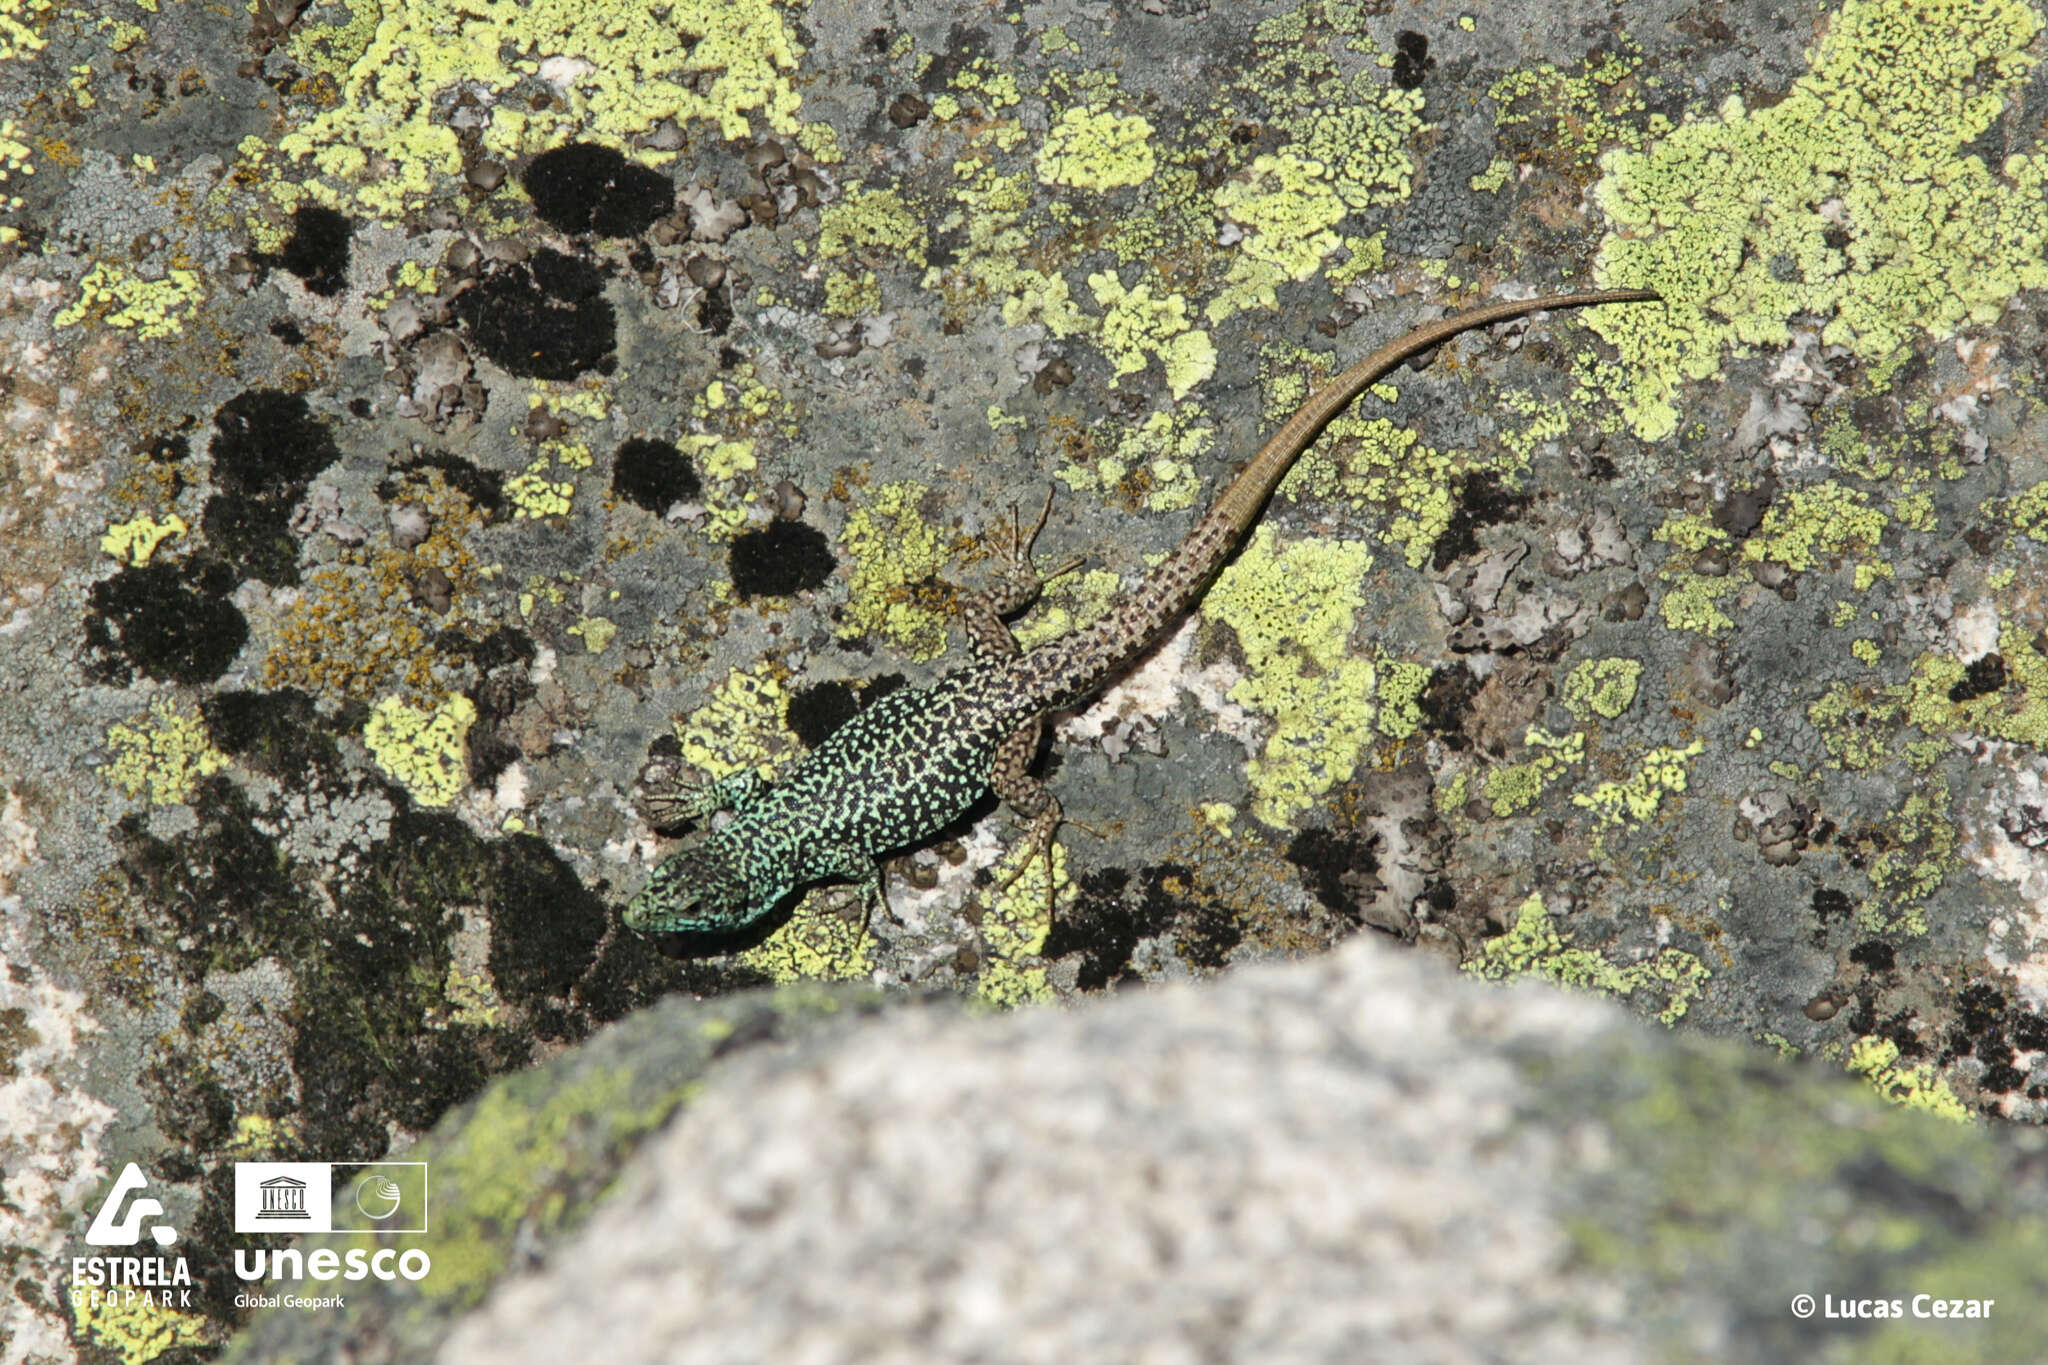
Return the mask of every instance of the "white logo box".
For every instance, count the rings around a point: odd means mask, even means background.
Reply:
[[[234,1228],[237,1233],[293,1234],[355,1230],[395,1233],[427,1232],[427,1163],[407,1162],[336,1163],[314,1162],[236,1162]]]

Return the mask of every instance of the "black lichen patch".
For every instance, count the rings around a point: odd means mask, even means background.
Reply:
[[[1199,905],[1189,900],[1190,869],[1181,864],[1160,864],[1141,869],[1135,882],[1128,870],[1111,868],[1083,876],[1075,904],[1056,918],[1041,950],[1046,959],[1080,956],[1076,985],[1083,990],[1097,990],[1142,979],[1131,963],[1138,943],[1172,933],[1175,953],[1192,966],[1207,969],[1219,968],[1242,938],[1234,919],[1220,908]]]
[[[1891,972],[1896,965],[1896,953],[1894,948],[1881,940],[1873,939],[1857,945],[1849,951],[1849,961],[1873,973]]]
[[[1282,856],[1301,870],[1308,889],[1323,906],[1353,926],[1361,922],[1360,889],[1377,876],[1379,862],[1375,847],[1377,838],[1346,835],[1319,828],[1308,828],[1296,834]]]
[[[1427,72],[1435,67],[1435,59],[1428,54],[1428,37],[1415,31],[1403,30],[1396,34],[1396,52],[1392,72],[1394,84],[1402,90],[1414,90],[1422,85]]]
[[[93,585],[88,595],[90,610],[82,624],[88,652],[84,670],[96,682],[127,685],[137,672],[152,679],[185,684],[210,682],[225,673],[248,638],[248,625],[240,610],[227,598],[237,584],[233,572],[208,555],[176,563],[158,559],[144,566],[127,568]]]
[[[333,296],[345,288],[350,252],[351,227],[348,219],[338,211],[311,204],[297,209],[293,215],[294,231],[279,254],[278,264],[303,281],[309,292],[323,296]]]
[[[239,690],[211,695],[201,700],[200,709],[213,744],[248,768],[302,788],[309,780],[329,787],[342,781],[345,765],[335,737],[337,731],[350,730],[360,723],[360,717],[339,716],[331,720],[321,715],[309,693],[288,688],[270,692]]]
[[[732,540],[729,561],[733,586],[742,599],[754,596],[788,596],[824,585],[837,564],[825,534],[802,522],[778,520],[763,529],[746,532]]]
[[[455,299],[453,309],[475,348],[513,376],[567,381],[589,370],[608,375],[616,367],[616,310],[601,296],[602,276],[592,265],[545,248],[528,262],[504,265]]]
[[[1483,683],[1462,660],[1451,666],[1435,668],[1417,702],[1425,723],[1451,751],[1460,752],[1470,749],[1472,741],[1464,729]]]
[[[1967,665],[1963,678],[1957,681],[1949,690],[1948,697],[1952,703],[1962,703],[2001,691],[2007,683],[2007,670],[2005,662],[2000,654],[1993,652],[1984,655]]]
[[[789,727],[807,748],[815,748],[856,714],[860,705],[853,687],[845,682],[826,682],[802,689],[792,695],[786,707],[785,720]]]
[[[503,487],[506,475],[501,471],[483,468],[462,457],[442,451],[427,451],[400,459],[394,457],[388,474],[380,480],[376,490],[379,500],[386,502],[401,500],[410,488],[422,481],[410,477],[425,470],[438,470],[446,483],[464,496],[490,521],[496,521],[508,506]]]
[[[170,432],[153,437],[145,443],[141,453],[154,463],[179,463],[190,456],[190,440],[181,432]]]
[[[2020,1065],[2021,1054],[2039,1054],[2048,1050],[2048,1018],[2011,1003],[2003,990],[1984,981],[1965,987],[1956,998],[1956,1018],[1948,1032],[1939,1060],[1943,1065],[1962,1057],[1974,1057],[1984,1065],[1976,1085],[1988,1095],[2004,1095],[2027,1088],[2028,1067]],[[2033,1093],[2041,1087],[2028,1089],[2029,1098],[2041,1098]]]
[[[303,331],[290,318],[280,318],[273,321],[268,328],[269,333],[288,346],[296,347],[304,345],[307,339]]]
[[[1480,529],[1514,519],[1530,506],[1531,495],[1509,489],[1492,472],[1478,471],[1468,479],[1444,533],[1437,542],[1432,557],[1432,565],[1439,573],[1458,560],[1478,553],[1480,549],[1477,533]]]
[[[701,483],[697,472],[683,453],[673,443],[647,438],[633,438],[622,444],[614,456],[612,490],[615,495],[659,516],[677,503],[695,501],[701,494]]]
[[[330,873],[293,861],[276,830],[291,818],[277,809],[258,809],[237,782],[219,774],[194,786],[194,828],[164,840],[130,818],[115,829],[121,874],[140,911],[130,917],[139,945],[167,955],[196,1001],[206,976],[272,959],[292,978],[292,1062],[299,1099],[290,1127],[311,1152],[380,1155],[392,1126],[421,1129],[480,1088],[489,1076],[527,1064],[537,1039],[572,1041],[599,1024],[674,987],[683,973],[631,934],[616,936],[603,965],[603,1005],[578,995],[580,982],[598,963],[610,911],[541,840],[526,836],[503,840],[479,837],[451,815],[412,808],[402,790],[376,784],[393,811],[386,837],[359,851],[347,872]],[[217,1149],[234,1114],[280,1103],[277,1095],[228,1095],[211,1075],[165,1058],[147,1076],[160,1126],[197,1153]],[[208,724],[249,758],[272,766],[324,768],[323,757],[292,758],[283,729],[296,718],[323,729],[303,697],[243,695],[214,708]],[[463,983],[454,947],[472,915],[489,924],[487,957]],[[725,984],[711,968],[689,984],[711,989]],[[477,997],[479,966],[495,998]],[[207,1011],[185,1013],[203,1029]]]
[[[608,237],[637,236],[674,209],[674,188],[666,176],[630,161],[614,148],[588,143],[573,143],[550,150],[533,159],[522,181],[541,219],[570,236],[589,232]]]
[[[1811,900],[1812,908],[1818,921],[1823,925],[1844,919],[1853,907],[1853,902],[1847,894],[1838,890],[1822,887],[1814,890]]]
[[[247,576],[278,587],[298,584],[298,545],[290,527],[292,512],[311,480],[340,456],[327,425],[313,417],[302,395],[258,388],[235,396],[217,410],[211,451],[216,492],[205,507],[201,523],[209,541]]]

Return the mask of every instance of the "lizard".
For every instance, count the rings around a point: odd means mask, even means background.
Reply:
[[[1051,503],[1028,538],[1013,526],[1007,561],[990,590],[961,596],[960,608],[971,660],[927,686],[894,690],[855,714],[770,784],[751,768],[664,800],[682,821],[730,809],[731,820],[660,863],[623,911],[625,926],[639,931],[729,934],[751,928],[797,887],[833,878],[861,883],[865,909],[886,903],[877,856],[931,837],[992,790],[1026,821],[1033,854],[1019,861],[1019,872],[1041,854],[1049,860],[1062,809],[1050,788],[1029,773],[1048,713],[1069,707],[1102,689],[1197,604],[1211,581],[1254,526],[1276,486],[1329,422],[1387,373],[1466,331],[1544,310],[1661,299],[1653,290],[1621,289],[1496,302],[1432,321],[1374,350],[1312,393],[1232,480],[1177,548],[1092,624],[1024,652],[1004,621],[1034,602],[1042,582],[1029,553]]]

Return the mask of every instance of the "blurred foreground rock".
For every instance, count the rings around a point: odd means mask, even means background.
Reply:
[[[351,1297],[345,1313],[268,1313],[238,1340],[231,1360],[651,1361],[932,1360],[1308,1361],[2024,1359],[2047,1327],[2040,1133],[1960,1126],[1890,1107],[1830,1070],[1783,1064],[1753,1047],[1672,1037],[1598,1000],[1456,980],[1422,957],[1361,939],[1331,957],[1059,1011],[993,1017],[825,990],[660,1005],[537,1071],[503,1080],[441,1125],[413,1156],[433,1162],[437,1216],[429,1280]],[[1797,1295],[1900,1303],[1903,1321],[1796,1318],[1790,1306]],[[1996,1300],[1986,1321],[1914,1318],[1914,1295]]]

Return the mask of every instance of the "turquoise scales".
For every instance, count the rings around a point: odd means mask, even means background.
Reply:
[[[1047,712],[1075,703],[1100,689],[1192,608],[1234,548],[1255,524],[1274,488],[1329,421],[1393,368],[1467,330],[1546,309],[1656,300],[1651,290],[1573,293],[1492,304],[1425,325],[1369,354],[1314,393],[1262,447],[1176,550],[1104,616],[1087,627],[1024,653],[1003,621],[1036,598],[1041,580],[1029,560],[1030,538],[1013,534],[1008,565],[993,591],[963,598],[962,610],[974,660],[925,688],[897,690],[856,715],[770,786],[747,772],[676,799],[675,812],[686,819],[729,808],[735,818],[660,864],[623,913],[628,927],[652,931],[730,932],[747,928],[795,888],[832,877],[861,882],[870,907],[883,896],[877,856],[928,837],[954,820],[991,788],[1030,822],[1029,839],[1047,857],[1061,811],[1051,792],[1028,773]]]

